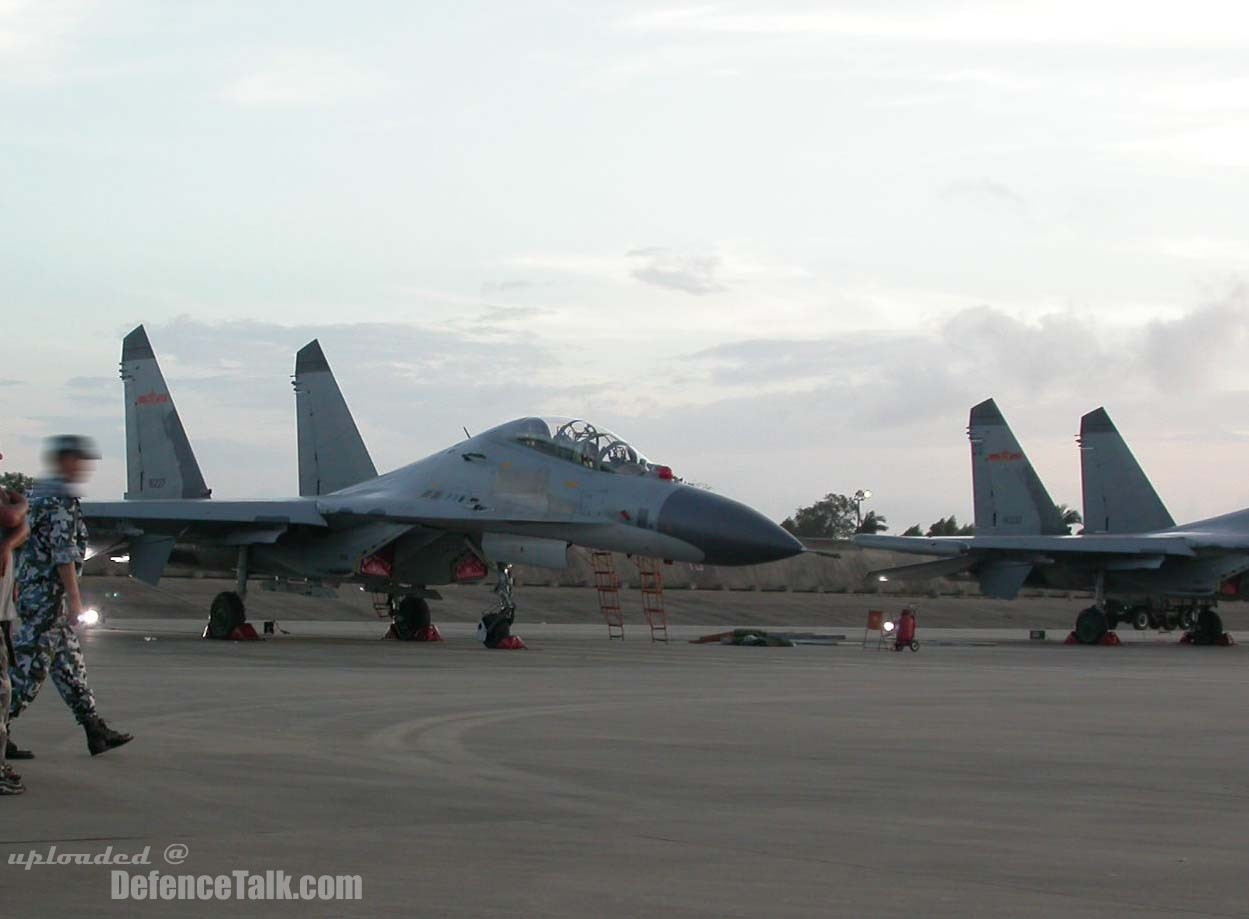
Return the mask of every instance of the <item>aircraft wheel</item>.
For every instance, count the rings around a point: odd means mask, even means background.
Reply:
[[[1179,625],[1182,630],[1189,631],[1195,628],[1198,622],[1198,614],[1193,608],[1189,607],[1181,611],[1179,617]]]
[[[1077,617],[1075,630],[1077,641],[1082,644],[1097,644],[1106,634],[1108,630],[1106,617],[1102,610],[1095,607],[1090,607],[1081,612]]]
[[[920,646],[918,640],[914,640],[910,642],[909,648],[913,652],[918,652]]]
[[[399,603],[394,616],[394,623],[398,637],[402,640],[412,640],[423,630],[431,624],[431,613],[429,605],[424,598],[413,596],[406,596]]]
[[[1223,623],[1218,613],[1212,607],[1203,607],[1196,617],[1194,632],[1194,644],[1211,645],[1217,643],[1223,634]]]
[[[1118,613],[1114,612],[1107,612],[1105,616],[1108,630],[1116,630],[1120,622],[1120,617]]]
[[[217,639],[227,639],[234,629],[245,624],[245,607],[242,599],[236,592],[222,592],[215,597],[211,604],[208,630],[211,637]]]
[[[1151,624],[1151,618],[1147,609],[1141,608],[1136,611],[1132,618],[1132,623],[1135,630],[1142,631],[1148,629]]]
[[[1172,610],[1167,610],[1162,615],[1162,621],[1160,627],[1165,631],[1174,631],[1178,626],[1180,621],[1179,614]]]
[[[503,612],[485,614],[479,623],[477,631],[477,638],[488,648],[495,648],[510,635],[510,617]]]

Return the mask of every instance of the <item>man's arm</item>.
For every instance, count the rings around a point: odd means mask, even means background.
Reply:
[[[28,509],[28,503],[25,496],[13,491],[6,491],[0,488],[0,527],[7,529],[13,529],[22,525],[26,518]]]
[[[82,552],[75,541],[76,509],[74,505],[58,501],[49,511],[49,519],[47,523],[48,543],[52,562],[55,566],[60,580],[64,588],[66,605],[71,623],[82,613],[83,607],[78,582],[77,565],[83,562]]]
[[[74,563],[57,565],[57,572],[65,591],[66,610],[71,623],[75,623],[84,610],[83,604],[79,590],[77,570]]]
[[[25,543],[30,534],[29,523],[24,519],[19,527],[12,531],[0,541],[0,577],[5,575],[12,561],[14,551]]]

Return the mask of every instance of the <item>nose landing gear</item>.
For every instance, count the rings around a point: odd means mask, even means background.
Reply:
[[[493,649],[522,649],[526,647],[520,637],[511,635],[511,626],[515,620],[514,583],[510,565],[499,563],[498,567],[498,577],[494,591],[499,597],[499,609],[484,614],[477,627],[477,638],[485,647]]]

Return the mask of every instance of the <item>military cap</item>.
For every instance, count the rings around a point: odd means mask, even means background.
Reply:
[[[66,434],[48,437],[44,442],[45,455],[54,457],[65,454],[74,454],[88,459],[97,460],[101,458],[94,442],[91,438],[83,435]]]

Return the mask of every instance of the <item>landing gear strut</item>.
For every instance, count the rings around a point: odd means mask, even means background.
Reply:
[[[497,648],[507,645],[511,637],[510,628],[515,619],[514,584],[510,565],[498,563],[498,577],[494,591],[499,596],[499,609],[484,614],[477,627],[477,638],[488,648]]]
[[[228,591],[217,594],[211,603],[209,620],[202,637],[221,640],[245,638],[257,638],[253,629],[246,623],[245,600],[249,568],[249,546],[240,546],[238,555],[236,585],[234,591]]]
[[[387,595],[384,606],[379,606],[375,599],[375,609],[388,610],[391,621],[391,625],[385,637],[403,641],[432,642],[443,641],[442,637],[437,627],[432,624],[430,606],[425,598],[417,595],[399,595]]]
[[[1107,612],[1107,602],[1105,594],[1105,572],[1099,571],[1096,576],[1095,585],[1095,600],[1094,605],[1080,612],[1077,618],[1073,634],[1077,643],[1089,645],[1098,644],[1104,639],[1111,627]],[[1115,616],[1117,622],[1117,610]]]
[[[1196,612],[1194,627],[1186,633],[1191,636],[1192,643],[1198,645],[1213,645],[1221,643],[1224,639],[1224,632],[1222,618],[1212,606],[1204,605]]]

